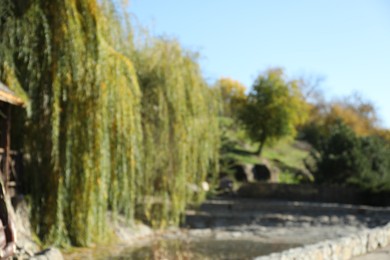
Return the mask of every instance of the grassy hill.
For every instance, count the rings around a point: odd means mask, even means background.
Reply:
[[[264,149],[261,157],[254,153],[256,147],[248,142],[243,142],[241,139],[241,142],[232,142],[235,144],[229,148],[225,148],[225,153],[223,153],[224,161],[222,164],[222,168],[228,168],[234,165],[243,165],[266,164],[279,172],[279,183],[298,183],[304,181],[309,181],[313,179],[307,171],[304,164],[304,160],[309,156],[311,146],[304,142],[293,140],[283,140],[271,146],[267,145]],[[229,174],[235,174],[233,173],[228,170]]]

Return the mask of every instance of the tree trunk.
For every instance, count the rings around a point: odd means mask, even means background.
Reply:
[[[259,146],[256,152],[256,154],[260,157],[261,157],[262,151],[265,144],[266,138],[266,137],[267,136],[263,135],[260,141],[260,142]]]
[[[260,157],[264,146],[264,142],[260,142],[259,146],[256,152],[256,154]]]

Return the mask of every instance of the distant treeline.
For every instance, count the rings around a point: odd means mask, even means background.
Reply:
[[[313,175],[313,181],[320,184],[327,184],[357,187],[365,191],[377,193],[390,191],[390,131],[381,127],[379,118],[374,104],[364,99],[357,94],[341,99],[326,101],[321,92],[317,80],[313,82],[305,78],[288,80],[281,69],[269,69],[257,77],[247,95],[244,91],[244,86],[238,82],[227,78],[219,80],[216,86],[220,90],[223,102],[222,119],[222,147],[221,152],[222,166],[231,159],[228,154],[239,143],[248,145],[247,138],[260,146],[256,153],[261,155],[262,147],[266,144],[271,145],[280,139],[288,137],[296,138],[308,142],[312,148],[310,156],[305,160],[306,169]],[[246,135],[242,136],[242,129]]]
[[[200,185],[208,178],[212,179],[217,171],[219,140],[217,117],[219,97],[206,84],[194,54],[183,49],[176,41],[145,37],[142,42],[134,43],[132,27],[127,18],[112,1],[80,0],[36,0],[26,1],[0,0],[0,79],[26,101],[26,109],[15,114],[13,125],[13,149],[23,149],[25,157],[24,188],[31,198],[33,227],[36,233],[44,243],[83,245],[102,241],[108,237],[107,212],[125,215],[130,222],[139,219],[156,227],[178,224],[187,204],[200,201],[205,195]]]

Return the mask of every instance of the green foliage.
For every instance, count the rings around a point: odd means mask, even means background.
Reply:
[[[390,190],[390,147],[378,138],[373,136],[365,137],[358,137],[353,130],[348,127],[340,121],[332,128],[329,136],[318,146],[317,150],[311,154],[314,159],[314,167],[309,167],[315,177],[316,182],[321,183],[325,183],[345,185],[354,185],[372,191],[379,191]]]
[[[120,46],[111,46],[114,30],[122,31],[118,23],[107,26],[108,14],[94,1],[43,1],[17,2],[2,0],[0,6],[11,6],[11,11],[1,18],[5,25],[1,28],[2,38],[2,77],[11,88],[15,88],[14,82],[21,86],[28,95],[30,102],[24,131],[26,135],[24,149],[29,158],[26,169],[27,177],[31,184],[30,191],[33,197],[33,223],[37,233],[44,241],[59,244],[65,243],[69,240],[76,245],[83,245],[102,240],[106,233],[106,212],[109,206],[115,210],[131,217],[135,190],[135,177],[139,167],[140,154],[138,150],[142,135],[140,124],[140,93],[134,69],[130,60],[120,52]]]
[[[282,70],[279,69],[270,70],[264,75],[260,75],[256,80],[247,98],[246,106],[245,104],[240,113],[240,118],[246,129],[250,138],[254,141],[260,143],[258,153],[261,154],[262,149],[266,141],[272,141],[288,135],[294,136],[296,132],[295,128],[305,120],[307,108],[305,102],[299,89],[298,81],[288,82],[284,79]]]
[[[148,215],[150,222],[156,222],[158,226],[177,223],[180,215],[189,201],[198,200],[205,195],[199,191],[194,197],[185,184],[200,184],[206,177],[209,169],[216,170],[218,145],[216,111],[216,99],[202,79],[196,62],[191,55],[182,51],[177,43],[158,41],[152,47],[143,49],[137,56],[137,72],[133,65],[134,48],[131,29],[116,11],[111,1],[82,0],[24,1],[0,0],[0,79],[13,89],[24,94],[29,101],[25,118],[20,117],[19,130],[25,133],[23,148],[27,159],[25,170],[27,187],[32,196],[32,220],[36,233],[46,243],[84,245],[104,240],[107,236],[107,211],[125,215],[129,221],[133,219],[137,202]],[[159,205],[150,201],[163,201]]]
[[[309,122],[299,128],[299,133],[298,137],[299,139],[307,142],[313,146],[314,148],[318,148],[322,142],[325,137],[329,134],[330,129],[333,125],[324,125],[316,123],[318,122],[313,122],[309,123]]]
[[[237,155],[235,151],[240,144],[239,139],[237,136],[239,130],[234,127],[235,123],[233,119],[228,117],[219,117],[220,139],[220,148],[219,155],[220,153],[219,163],[219,167],[220,173],[225,174],[231,174],[231,167],[237,164]]]
[[[315,162],[316,169],[312,172],[315,177],[315,181],[319,183],[327,183],[340,184],[344,183],[359,170],[356,159],[359,145],[359,140],[351,129],[340,122],[332,128],[330,136],[322,142],[317,151],[313,151],[312,155],[315,159],[316,163]]]
[[[355,184],[364,189],[369,190],[376,192],[385,191],[390,191],[390,145],[383,142],[380,138],[373,136],[369,136],[361,138],[360,151],[358,159],[358,166],[360,170],[356,176],[352,177],[349,181],[351,184]]]
[[[144,197],[140,202],[145,205],[144,214],[149,222],[156,226],[161,227],[178,223],[180,215],[188,202],[198,202],[204,197],[204,193],[200,190],[194,193],[189,187],[201,187],[201,183],[206,180],[208,172],[215,173],[218,161],[219,133],[216,118],[218,110],[218,105],[212,91],[208,87],[203,79],[193,54],[183,51],[178,43],[174,41],[156,39],[141,47],[137,52],[137,71],[140,84],[143,93],[142,104],[142,123],[144,135],[144,172],[141,193]]]
[[[246,99],[245,90],[245,86],[239,82],[229,78],[221,78],[216,82],[215,88],[220,91],[222,103],[222,109],[221,116],[226,117],[237,118],[239,110],[245,103]]]

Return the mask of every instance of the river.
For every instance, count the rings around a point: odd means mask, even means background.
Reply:
[[[117,260],[128,259],[136,260],[155,259],[184,259],[188,260],[193,259],[217,260],[222,259],[251,259],[257,256],[266,255],[273,252],[277,252],[300,245],[291,244],[276,244],[266,243],[250,240],[222,240],[218,239],[204,238],[205,239],[187,240],[178,239],[160,240],[156,240],[147,245],[138,248],[130,247],[124,250],[117,256],[103,257],[98,259],[113,259]]]

